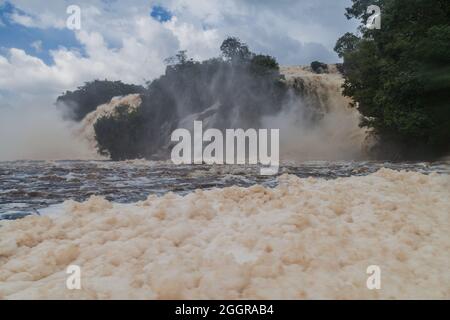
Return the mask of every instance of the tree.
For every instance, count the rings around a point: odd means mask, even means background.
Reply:
[[[145,89],[141,86],[130,84],[125,84],[120,81],[96,80],[90,82],[86,82],[83,86],[78,87],[76,91],[68,91],[57,98],[57,105],[61,108],[68,108],[69,114],[68,113],[69,118],[79,121],[83,119],[87,114],[95,110],[100,105],[109,102],[114,96],[122,96],[135,93],[142,93]]]
[[[131,158],[139,158],[143,157],[143,152],[140,150],[138,140],[143,128],[143,124],[140,120],[137,111],[133,111],[129,112],[127,106],[118,106],[114,115],[100,117],[94,125],[99,152],[101,155],[109,155],[114,160],[123,160]]]
[[[233,37],[229,37],[224,40],[220,48],[223,56],[227,59],[231,61],[244,61],[248,60],[253,56],[246,44],[241,42],[239,38]]]
[[[448,23],[450,15],[450,2],[437,0],[352,0],[353,5],[346,9],[346,17],[360,19],[359,36],[347,33],[337,41],[335,50],[344,60],[343,67],[345,80],[343,93],[352,98],[363,116],[361,125],[370,128],[379,138],[380,143],[376,149],[378,156],[384,157],[389,156],[408,158],[422,158],[449,153],[450,129],[450,72],[450,27]],[[365,28],[365,22],[368,17],[367,8],[371,4],[378,5],[381,9],[382,28],[378,30]]]
[[[310,65],[311,69],[316,73],[326,73],[328,70],[328,65],[324,63],[317,61],[312,61]]]
[[[268,55],[254,55],[250,62],[250,67],[251,71],[255,74],[262,75],[267,75],[273,73],[279,75],[279,65],[276,60],[272,57]]]
[[[346,52],[350,52],[356,50],[357,45],[360,39],[355,35],[351,33],[347,32],[342,37],[338,39],[334,48],[334,51],[338,53],[338,56],[342,58]]]
[[[170,66],[183,66],[194,63],[194,61],[193,59],[188,57],[187,52],[186,50],[180,50],[176,55],[165,59],[166,64]]]

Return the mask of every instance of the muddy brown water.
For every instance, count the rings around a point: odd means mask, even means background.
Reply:
[[[151,194],[162,195],[168,192],[186,194],[197,189],[223,188],[229,186],[239,186],[246,187],[256,184],[272,187],[276,186],[278,175],[287,173],[302,177],[313,177],[329,179],[370,174],[383,167],[398,170],[405,170],[426,173],[435,172],[448,175],[450,171],[450,162],[404,162],[400,163],[384,162],[325,162],[321,161],[282,165],[277,176],[263,176],[259,175],[259,166],[220,166],[198,165],[174,165],[168,162],[154,162],[138,160],[121,162],[105,161],[26,161],[0,162],[0,219],[18,219],[28,215],[40,214],[42,209],[69,200],[83,201],[94,195],[102,196],[111,201],[122,203],[130,203],[146,199]]]

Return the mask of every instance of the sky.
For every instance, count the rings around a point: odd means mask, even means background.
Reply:
[[[277,58],[281,65],[303,65],[315,60],[331,63],[340,61],[333,50],[336,40],[346,32],[356,30],[357,22],[344,18],[345,7],[350,6],[351,0],[165,0],[157,1],[131,0],[127,1],[113,0],[61,0],[57,1],[37,0],[0,0],[0,114],[9,108],[33,104],[39,106],[52,104],[58,95],[67,90],[72,90],[86,82],[97,79],[121,80],[128,83],[142,84],[163,74],[165,69],[164,60],[180,50],[187,50],[188,55],[196,59],[205,59],[219,55],[220,44],[228,36],[236,36],[248,44],[252,52],[269,54]],[[71,30],[66,27],[67,9],[72,4],[81,8],[81,30]]]

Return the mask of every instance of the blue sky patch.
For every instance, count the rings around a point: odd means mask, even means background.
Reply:
[[[162,6],[158,5],[156,5],[152,7],[152,10],[150,14],[151,17],[160,22],[165,22],[171,20],[172,16],[173,16],[171,12],[167,9]]]
[[[26,16],[26,13],[18,9],[8,2],[0,6],[0,39],[2,39],[0,43],[0,54],[4,55],[7,49],[12,48],[22,49],[29,55],[37,57],[41,59],[48,65],[53,64],[53,59],[50,54],[50,50],[55,50],[60,47],[73,48],[77,49],[81,54],[85,54],[83,50],[75,36],[74,32],[65,28],[62,29],[52,28],[43,29],[31,27],[26,27],[11,21],[10,15],[15,12]]]

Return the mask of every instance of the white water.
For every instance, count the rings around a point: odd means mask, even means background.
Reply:
[[[304,67],[282,67],[281,72],[285,75],[287,83],[292,87],[302,92],[302,100],[295,99],[276,116],[264,119],[263,124],[270,128],[280,128],[281,135],[280,156],[284,159],[305,161],[306,160],[357,160],[365,158],[364,145],[367,134],[365,129],[359,127],[360,116],[357,110],[350,107],[350,99],[342,95],[343,77],[336,71],[325,74],[314,74]],[[307,114],[310,109],[318,110],[323,116],[322,120],[314,121],[308,119]]]
[[[343,78],[334,65],[329,65],[330,72],[325,74],[318,74],[311,72],[308,67],[295,66],[281,68],[281,73],[285,75],[287,84],[294,90],[300,91],[299,95],[292,93],[289,101],[276,116],[262,117],[261,128],[267,128],[280,129],[280,158],[285,161],[332,160],[359,160],[367,158],[365,150],[367,131],[359,127],[360,115],[356,109],[350,106],[350,99],[342,95]],[[204,128],[223,128],[222,118],[218,117],[218,103],[205,111],[187,116],[179,123],[179,127],[192,129],[194,120],[203,121]],[[239,108],[233,108],[231,118],[231,128],[239,128],[240,121],[239,116]],[[321,119],[311,119],[312,114],[320,115]],[[256,118],[261,116],[255,113]]]
[[[47,160],[70,159],[96,159],[100,158],[95,150],[83,139],[78,136],[79,124],[77,123],[62,120],[62,115],[52,106],[42,106],[33,104],[25,107],[9,108],[4,108],[0,110],[0,161],[17,160]]]
[[[231,187],[206,191],[199,190],[184,197],[168,193],[162,197],[150,196],[145,201],[127,205],[113,203],[95,196],[83,203],[68,201],[63,206],[54,208],[52,216],[32,216],[16,221],[2,221],[0,229],[0,298],[13,299],[120,299],[367,299],[450,299],[448,215],[450,182],[448,175],[382,170],[368,176],[329,180],[309,178],[300,179],[292,175],[281,176],[279,187],[272,189],[256,185],[248,188]],[[82,290],[66,290],[66,267],[73,264],[80,266],[82,271]],[[370,264],[381,267],[381,290],[368,290],[366,269]]]
[[[359,115],[357,111],[349,108],[349,100],[341,95],[342,77],[336,72],[325,74],[316,74],[309,71],[304,67],[282,67],[281,72],[286,75],[287,83],[294,88],[302,87],[302,98],[295,97],[277,116],[262,119],[262,126],[269,128],[280,128],[281,142],[280,151],[282,160],[343,160],[364,158],[363,146],[366,133],[358,127]],[[113,98],[109,103],[99,106],[78,124],[62,120],[61,116],[54,107],[41,107],[37,106],[13,109],[2,109],[0,120],[0,160],[31,159],[36,160],[77,159],[101,159],[96,150],[94,124],[101,116],[113,115],[118,105],[128,106],[131,110],[139,107],[142,99],[136,94]],[[215,105],[199,114],[189,115],[180,123],[180,127],[192,125],[194,120],[203,120],[207,127],[219,126],[221,120],[216,113],[219,105]],[[322,120],[313,122],[305,116],[309,108],[318,110],[324,115]]]

